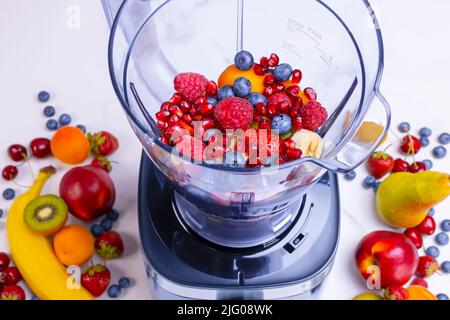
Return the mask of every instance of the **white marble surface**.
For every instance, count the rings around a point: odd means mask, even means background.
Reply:
[[[126,257],[110,264],[115,282],[122,274],[135,279],[135,285],[121,296],[127,299],[150,299],[145,274],[139,251],[136,212],[137,183],[140,148],[123,115],[109,80],[106,56],[108,31],[99,1],[88,0],[3,0],[0,5],[0,71],[0,84],[2,100],[0,104],[0,149],[5,150],[10,143],[26,143],[36,136],[50,136],[49,132],[45,130],[45,120],[41,114],[43,106],[36,101],[35,94],[42,89],[48,89],[52,95],[51,103],[56,106],[58,113],[66,112],[72,115],[75,123],[82,123],[93,130],[108,129],[119,135],[122,143],[120,151],[112,158],[118,162],[112,175],[117,187],[118,195],[117,208],[123,213],[116,227],[125,237],[127,252]],[[431,127],[435,133],[449,130],[450,104],[450,73],[448,32],[450,25],[447,15],[450,9],[450,3],[445,0],[430,0],[425,7],[417,0],[400,0],[392,1],[372,0],[373,5],[379,17],[385,39],[386,57],[386,68],[381,89],[393,107],[394,125],[403,120],[410,121],[415,130],[425,125]],[[354,182],[341,181],[342,219],[341,241],[334,268],[316,298],[323,299],[348,299],[364,290],[364,282],[359,278],[353,262],[355,245],[364,234],[377,229],[388,229],[377,218],[374,208],[374,193],[361,188],[362,180],[366,173],[361,167]],[[69,30],[67,26],[67,9],[74,3],[81,9],[81,29]],[[450,295],[450,275],[433,276],[429,281],[433,292],[445,292]],[[437,221],[450,217],[450,200],[435,208]],[[0,221],[0,251],[8,250],[5,228],[5,216]],[[435,161],[435,169],[450,172],[450,165],[448,160]],[[35,171],[41,166],[51,163],[61,166],[53,160],[31,161]],[[46,192],[56,192],[59,180],[54,177],[46,187]],[[25,172],[17,179],[21,184],[30,184],[31,176]],[[441,249],[443,259],[450,259],[450,246]],[[11,203],[0,198],[0,208],[7,209]],[[431,158],[430,147],[419,155],[424,158]],[[2,165],[9,162],[3,150],[0,155]],[[10,185],[2,181],[0,185],[1,190]],[[424,242],[430,246],[434,239],[430,238]],[[391,134],[390,138],[394,143],[396,138]],[[432,145],[437,143],[433,137]]]

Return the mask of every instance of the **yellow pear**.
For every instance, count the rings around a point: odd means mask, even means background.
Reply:
[[[430,171],[427,171],[414,174],[402,172],[403,173],[395,173],[391,175],[381,183],[376,195],[376,205],[379,216],[387,223],[393,227],[404,228],[411,228],[416,226],[422,222],[430,209],[440,202],[446,199],[450,194],[450,175],[448,174]]]

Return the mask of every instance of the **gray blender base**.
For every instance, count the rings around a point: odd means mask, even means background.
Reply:
[[[335,174],[328,173],[303,197],[300,212],[291,228],[270,242],[256,247],[241,249],[222,247],[207,241],[190,230],[180,219],[173,202],[173,191],[166,180],[144,153],[141,160],[139,190],[139,224],[141,245],[152,297],[159,299],[306,299],[322,282],[331,269],[337,248],[340,222],[338,181]]]

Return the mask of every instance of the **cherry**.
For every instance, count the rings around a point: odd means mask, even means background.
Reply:
[[[404,235],[409,239],[410,239],[417,249],[420,249],[423,245],[423,240],[421,232],[415,228],[409,228],[404,231]]]
[[[422,233],[422,234],[431,235],[435,232],[436,228],[436,224],[434,218],[430,216],[427,216],[422,222],[422,223],[415,227],[418,231]]]
[[[40,159],[40,158],[44,158],[50,155],[51,154],[50,141],[49,139],[45,138],[37,138],[33,140],[32,140],[30,144],[30,146],[33,156]]]
[[[304,93],[308,99],[312,101],[316,101],[317,99],[317,95],[314,89],[308,87],[304,89]]]
[[[409,170],[410,165],[405,161],[404,161],[401,159],[396,159],[394,162],[394,166],[392,171],[393,173],[400,172],[408,172]]]
[[[10,165],[9,165],[5,167],[2,172],[2,175],[5,180],[10,181],[14,179],[18,174],[18,170],[16,166]]]
[[[22,277],[17,267],[7,267],[1,272],[3,272],[5,279],[4,278],[6,285],[11,285],[15,284],[21,280],[22,280]]]
[[[278,65],[280,61],[279,56],[273,53],[270,56],[268,63],[269,67],[273,68],[278,66]]]
[[[424,163],[420,162],[414,162],[409,168],[409,172],[414,173],[422,172],[427,170],[427,169]]]
[[[14,144],[8,147],[8,154],[9,156],[12,160],[17,162],[22,161],[27,158],[27,152],[26,148],[22,145],[18,144]]]
[[[401,151],[406,154],[417,154],[421,148],[421,144],[419,139],[409,134],[402,139],[402,143],[400,147]]]
[[[302,78],[302,73],[299,69],[295,69],[294,71],[293,69],[292,76],[292,82],[296,84],[299,84],[301,82]]]
[[[218,88],[216,83],[213,81],[209,81],[206,89],[206,93],[207,97],[216,97],[218,92]]]
[[[302,151],[300,149],[288,148],[286,151],[287,157],[288,155],[289,160],[293,161],[294,160],[300,159],[302,156]]]
[[[0,270],[1,270],[9,266],[10,262],[10,259],[8,255],[4,252],[0,252]]]

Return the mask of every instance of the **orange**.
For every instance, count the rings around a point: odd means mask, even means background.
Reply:
[[[89,230],[79,225],[69,225],[60,230],[55,236],[53,242],[54,251],[61,263],[67,266],[72,265],[76,265],[78,266],[83,264],[90,260],[94,252],[94,239]]]
[[[67,164],[74,165],[79,164],[83,162],[88,158],[90,150],[90,144],[86,136],[79,128],[70,126],[64,126],[59,129],[54,135],[51,141],[51,150],[54,156],[59,160]]]
[[[218,87],[221,88],[225,86],[233,86],[235,80],[240,77],[244,77],[248,79],[251,83],[252,87],[251,91],[263,94],[265,88],[264,84],[264,80],[265,76],[260,76],[254,73],[253,69],[246,71],[241,71],[233,64],[224,70],[220,76],[218,82]]]
[[[437,300],[436,296],[435,296],[429,291],[425,288],[421,286],[417,285],[414,285],[407,288],[407,289],[409,296],[408,295],[408,300]]]

